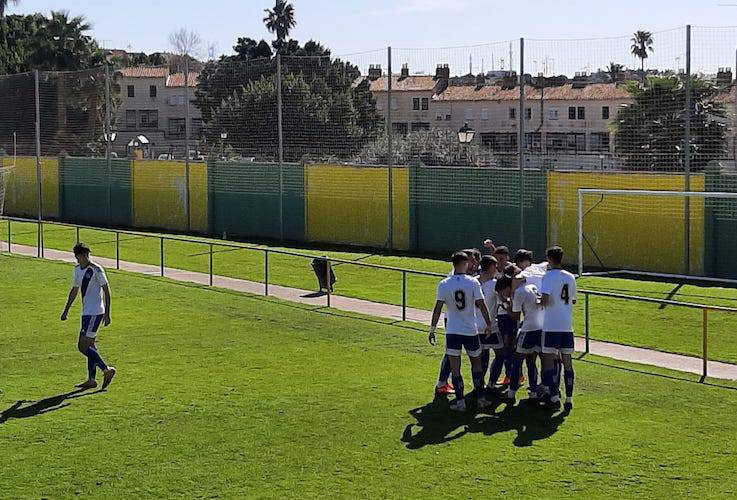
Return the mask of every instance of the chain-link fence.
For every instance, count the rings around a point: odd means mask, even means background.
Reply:
[[[247,59],[234,56],[206,63],[203,70],[185,75],[163,67],[102,68],[72,73],[31,73],[0,77],[0,160],[6,213],[102,225],[142,227],[259,239],[328,242],[437,253],[477,244],[483,237],[539,252],[555,242],[573,251],[577,241],[576,210],[578,188],[734,191],[737,114],[734,68],[737,64],[737,28],[685,27],[658,32],[589,40],[514,40],[469,46],[428,49],[391,48],[336,56],[310,45],[288,55]],[[680,274],[721,275],[732,271],[723,261],[735,246],[731,242],[734,208],[729,200],[631,198],[604,195],[586,200],[584,261],[593,269],[656,269]]]

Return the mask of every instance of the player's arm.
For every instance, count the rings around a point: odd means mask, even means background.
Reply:
[[[490,238],[488,238],[483,241],[483,247],[487,249],[492,253],[496,250],[496,247],[493,242]]]
[[[66,304],[63,311],[61,315],[61,321],[65,321],[67,319],[69,311],[79,292],[79,287],[75,287],[73,286],[70,290],[68,296]]]
[[[510,316],[513,320],[518,322],[521,318],[522,306],[521,300],[517,298],[517,294],[514,294],[512,301],[512,307],[510,313],[509,311]]]
[[[105,308],[105,312],[103,320],[104,325],[107,326],[111,323],[111,296],[109,287],[108,283],[102,286],[102,288]]]
[[[546,293],[542,293],[541,296],[541,303],[542,307],[547,307],[547,306],[550,302],[550,295]]]
[[[482,298],[476,300],[476,305],[479,309],[486,323],[485,336],[488,337],[491,335],[492,324],[490,315],[484,299]]]
[[[428,340],[431,345],[435,345],[435,331],[441,315],[444,301],[440,300],[437,300],[433,310],[430,328],[428,336]]]

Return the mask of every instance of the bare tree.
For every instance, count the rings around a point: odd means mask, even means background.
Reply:
[[[207,60],[210,61],[214,61],[216,58],[218,50],[217,43],[212,41],[207,43]]]
[[[196,58],[201,54],[203,42],[200,36],[197,32],[191,31],[186,28],[181,28],[169,35],[169,43],[173,51],[178,57],[178,70],[180,70],[185,60],[192,58]]]

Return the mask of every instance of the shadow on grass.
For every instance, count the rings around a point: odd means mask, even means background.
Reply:
[[[408,449],[419,449],[426,446],[446,443],[467,435],[477,433],[489,436],[502,432],[517,431],[513,444],[518,447],[532,446],[534,442],[549,438],[554,435],[569,413],[566,411],[555,414],[538,406],[521,402],[512,407],[506,407],[500,412],[496,411],[503,403],[497,401],[490,407],[481,411],[470,408],[464,413],[456,413],[450,410],[448,400],[444,398],[437,398],[426,405],[409,411],[417,422],[406,425],[401,438]]]
[[[95,394],[103,391],[99,390],[93,392],[89,392],[84,389],[77,389],[72,391],[52,396],[35,402],[23,400],[18,401],[8,408],[0,413],[0,425],[11,419],[18,419],[29,418],[44,414],[69,406],[68,400]],[[26,403],[32,403],[25,406]]]

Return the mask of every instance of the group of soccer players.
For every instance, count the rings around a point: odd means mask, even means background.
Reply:
[[[461,354],[464,349],[470,360],[474,394],[480,410],[491,405],[489,398],[502,397],[508,405],[516,405],[516,394],[524,379],[521,366],[526,365],[529,383],[527,402],[543,405],[554,410],[560,409],[560,379],[562,374],[565,386],[565,410],[572,410],[574,377],[572,355],[574,351],[573,306],[576,301],[576,282],[574,276],[563,269],[563,250],[556,245],[546,251],[547,262],[533,264],[533,253],[521,248],[511,261],[509,249],[503,246],[495,247],[488,238],[483,244],[492,254],[483,256],[478,249],[461,250],[452,255],[453,273],[439,283],[428,339],[435,346],[435,331],[445,306],[446,348],[435,390],[436,396],[456,394],[450,409],[465,412],[464,381],[461,371]],[[501,387],[507,387],[504,392],[496,386],[504,368],[506,375]],[[541,364],[542,381],[538,381],[538,358]]]

